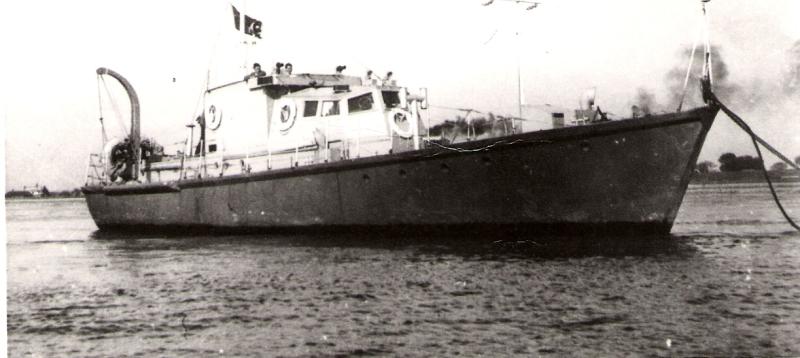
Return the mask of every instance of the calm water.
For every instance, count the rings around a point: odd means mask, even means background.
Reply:
[[[7,201],[8,246],[8,355],[104,357],[126,355],[159,356],[478,356],[689,356],[795,356],[800,355],[800,236],[784,223],[763,185],[694,186],[686,197],[671,237],[629,240],[597,239],[567,239],[556,241],[530,237],[505,237],[505,241],[464,244],[452,239],[426,237],[383,239],[376,237],[247,236],[205,237],[114,236],[98,234],[82,200]],[[779,192],[795,218],[800,219],[800,185],[783,185]]]

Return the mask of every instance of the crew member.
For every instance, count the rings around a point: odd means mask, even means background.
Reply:
[[[372,70],[368,70],[365,77],[365,83],[369,85],[374,85],[376,80]]]
[[[393,85],[395,84],[395,80],[393,78],[393,73],[394,72],[391,71],[387,72],[386,76],[383,81],[383,84],[386,85]]]
[[[284,67],[284,74],[291,77],[293,69],[293,65],[290,63],[286,63]]]
[[[262,77],[266,76],[266,74],[261,68],[260,64],[258,63],[254,63],[253,66],[253,72],[245,77],[245,80],[247,80],[254,77]]]
[[[273,76],[274,75],[278,75],[281,74],[282,70],[282,68],[284,65],[283,63],[279,62],[278,61],[275,65],[275,66],[272,71]]]

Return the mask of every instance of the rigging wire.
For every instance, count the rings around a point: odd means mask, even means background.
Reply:
[[[698,39],[695,37],[692,47],[689,63],[686,74],[678,106],[677,108],[677,112],[681,112],[683,104],[687,91],[689,81],[693,65],[696,52],[698,45]]]
[[[122,119],[122,115],[116,102],[111,95],[110,91],[104,78],[101,75],[101,79],[107,95],[111,103],[115,113],[120,126],[126,137],[130,136],[129,135],[128,131]]]
[[[499,29],[495,29],[494,31],[489,38],[489,39],[484,42],[483,45],[486,45],[493,40],[496,34],[498,33]]]
[[[98,97],[99,115],[99,119],[101,127],[102,135],[102,147],[105,148],[105,146],[108,141],[107,133],[105,129],[103,118],[103,113],[102,98],[101,91],[100,87],[101,75],[97,74],[97,89]]]

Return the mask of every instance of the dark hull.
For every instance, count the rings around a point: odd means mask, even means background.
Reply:
[[[181,181],[176,183],[83,188],[92,217],[100,229],[120,229],[142,231],[192,230],[237,231],[394,231],[515,231],[549,234],[662,234],[669,233],[684,195],[694,166],[716,112],[712,107],[682,113],[537,132],[459,144],[455,150],[434,147],[424,150],[238,176]]]

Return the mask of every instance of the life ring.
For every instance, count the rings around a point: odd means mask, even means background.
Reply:
[[[412,117],[411,113],[402,109],[396,108],[391,110],[388,114],[388,119],[389,125],[391,130],[399,136],[406,139],[412,138],[414,133],[413,128]],[[400,125],[403,123],[407,123],[407,129],[403,129]]]
[[[275,105],[273,118],[277,119],[278,128],[282,134],[287,134],[295,124],[297,112],[297,106],[293,100],[284,98],[277,101]]]
[[[209,130],[216,130],[220,127],[222,119],[222,110],[217,108],[213,103],[208,109],[206,117],[208,120],[207,125]]]

